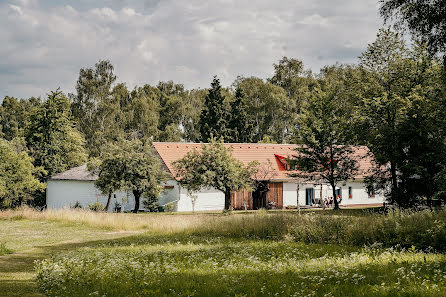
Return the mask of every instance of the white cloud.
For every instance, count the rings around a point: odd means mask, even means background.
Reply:
[[[265,78],[272,74],[272,65],[285,55],[303,60],[305,65],[317,72],[321,66],[338,62],[355,62],[358,55],[374,39],[381,22],[377,15],[376,0],[325,0],[305,1],[283,0],[279,2],[270,0],[247,1],[215,0],[211,1],[189,0],[145,0],[143,9],[139,1],[117,1],[105,0],[92,2],[81,0],[77,2],[39,0],[12,0],[8,3],[0,4],[0,38],[3,42],[0,51],[0,98],[6,95],[25,97],[42,95],[59,86],[66,92],[73,92],[80,67],[91,67],[100,59],[110,59],[114,65],[118,80],[127,82],[129,87],[146,83],[155,84],[160,80],[171,80],[184,83],[186,87],[208,87],[213,75],[219,75],[224,85],[230,85],[237,75],[253,75]]]
[[[307,16],[302,19],[299,23],[306,25],[315,26],[321,26],[325,27],[329,25],[329,23],[328,19],[323,17],[318,14],[312,14],[314,15]]]
[[[9,4],[9,7],[14,11],[20,15],[23,15],[23,13],[22,9],[18,6],[11,4]]]

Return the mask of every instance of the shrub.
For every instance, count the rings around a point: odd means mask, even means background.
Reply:
[[[7,248],[5,243],[0,242],[0,256],[11,253],[13,252],[11,250]]]
[[[96,203],[90,203],[88,206],[89,209],[93,211],[102,211],[104,210],[104,206],[103,204],[99,202],[94,202]]]
[[[77,202],[72,206],[70,206],[70,208],[75,209],[82,209],[82,206],[80,202],[79,201],[75,201]]]

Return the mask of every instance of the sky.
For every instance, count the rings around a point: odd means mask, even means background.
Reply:
[[[218,76],[224,86],[230,86],[238,75],[265,78],[272,77],[275,64],[284,56],[303,60],[305,68],[318,72],[321,67],[337,63],[356,63],[361,52],[375,39],[377,31],[383,24],[378,14],[378,0],[208,0],[80,0],[74,1],[52,0],[0,0],[0,101],[5,95],[23,98],[43,96],[59,87],[66,93],[74,92],[80,68],[92,67],[100,60],[110,60],[115,67],[118,82],[125,82],[130,89],[146,84],[156,85],[160,81],[172,80],[177,83],[183,83],[186,88],[208,88],[214,74]]]

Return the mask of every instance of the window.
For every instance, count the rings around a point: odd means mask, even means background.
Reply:
[[[306,205],[309,205],[310,206],[314,204],[314,189],[312,188],[307,188],[306,191]]]
[[[348,187],[348,198],[351,199],[352,199],[352,187],[350,187],[352,186]]]
[[[340,188],[338,189],[336,189],[336,198],[341,199],[342,197],[342,189]]]

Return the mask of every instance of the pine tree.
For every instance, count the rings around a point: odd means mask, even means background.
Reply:
[[[231,104],[231,118],[228,127],[230,131],[230,137],[229,141],[237,143],[245,143],[253,141],[253,133],[254,123],[247,112],[247,108],[241,88],[236,88],[235,100]]]
[[[67,97],[58,90],[49,94],[48,98],[30,117],[29,125],[26,127],[25,134],[26,141],[32,158],[34,158],[34,166],[41,166],[47,171],[49,176],[53,175],[73,167],[80,165],[86,161],[87,157],[84,147],[85,141],[82,134],[75,128],[74,123],[71,117],[70,103]]]
[[[222,95],[220,81],[215,75],[212,84],[211,82],[211,87],[205,99],[204,109],[202,111],[200,118],[200,125],[201,141],[206,142],[213,136],[218,139],[222,137],[225,139],[229,138],[229,131],[228,127],[230,115],[224,103],[224,96]]]

